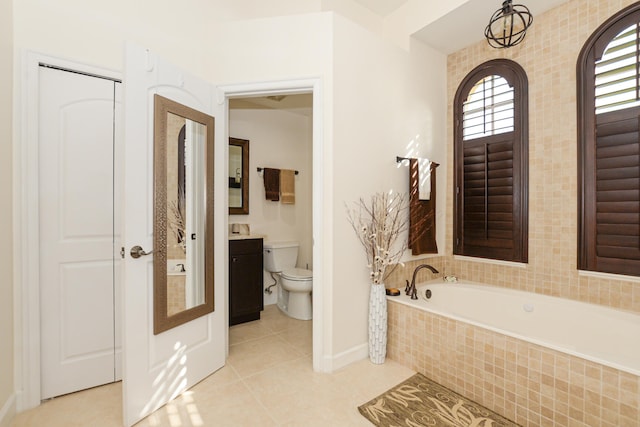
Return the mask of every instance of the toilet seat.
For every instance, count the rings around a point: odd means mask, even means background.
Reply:
[[[307,281],[312,279],[313,275],[312,271],[307,269],[299,268],[292,268],[284,270],[281,274],[282,278],[287,279],[293,281]]]

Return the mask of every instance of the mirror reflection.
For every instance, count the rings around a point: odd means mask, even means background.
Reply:
[[[213,182],[213,118],[163,97],[155,96],[154,151],[154,248],[157,248],[154,258],[154,330],[156,334],[213,311],[213,262],[212,257],[213,235],[210,224],[206,223],[212,217],[213,197],[213,186],[206,183]]]
[[[234,138],[229,138],[229,161],[228,165],[229,175],[229,214],[249,214],[249,140]]]
[[[204,261],[204,241],[196,237],[204,230],[204,198],[203,189],[197,177],[204,168],[204,139],[206,135],[206,126],[168,112],[167,119],[167,140],[176,142],[167,144],[167,214],[169,231],[167,241],[167,286],[168,290],[167,307],[167,315],[171,316],[185,310],[204,303],[204,282],[202,266]]]

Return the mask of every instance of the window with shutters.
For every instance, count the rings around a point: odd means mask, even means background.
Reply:
[[[527,77],[521,66],[511,60],[497,59],[485,63],[470,72],[460,84],[454,99],[454,170],[455,189],[454,208],[454,254],[517,262],[528,262],[528,121]]]
[[[577,69],[578,121],[578,213],[578,269],[628,275],[640,276],[640,69],[640,3],[636,3],[613,16],[597,29],[586,42],[579,56]]]

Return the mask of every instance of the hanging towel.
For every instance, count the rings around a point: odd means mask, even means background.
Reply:
[[[284,204],[295,204],[295,171],[291,170],[283,169],[280,174],[280,186],[281,202]]]
[[[410,175],[409,184],[410,189],[409,214],[410,223],[409,226],[409,246],[412,251],[412,255],[416,255],[428,253],[437,253],[435,212],[435,194],[436,188],[435,183],[437,163],[431,162],[427,170],[429,174],[432,174],[429,181],[431,186],[430,191],[432,198],[429,200],[420,200],[419,195],[419,159],[410,159],[410,164],[409,171]]]
[[[275,201],[279,201],[280,189],[280,170],[271,168],[263,168],[263,174],[265,190],[265,194],[266,200]]]
[[[418,160],[419,178],[419,200],[430,200],[431,194],[431,163],[428,159],[420,158],[416,160]]]

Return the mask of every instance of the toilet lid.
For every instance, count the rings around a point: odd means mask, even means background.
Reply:
[[[312,278],[312,271],[307,269],[299,268],[292,268],[285,270],[281,273],[282,277],[290,280],[307,280]]]

